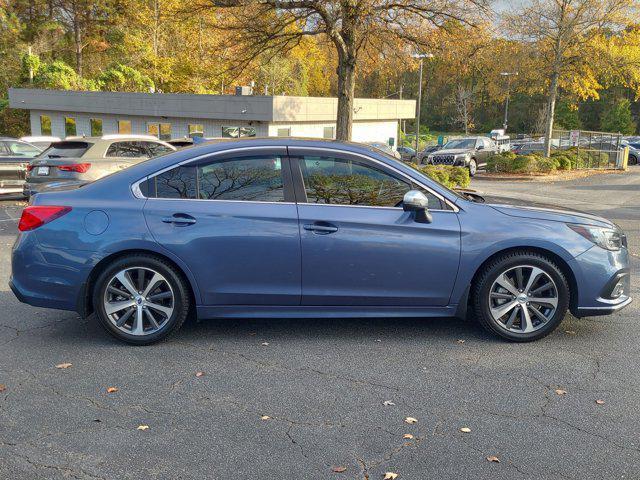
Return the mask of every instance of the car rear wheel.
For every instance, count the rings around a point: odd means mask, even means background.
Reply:
[[[470,177],[474,177],[477,171],[477,164],[475,159],[471,159],[468,166],[469,172]]]
[[[637,165],[638,163],[638,159],[637,157],[633,155],[629,155],[628,160],[628,165]]]
[[[188,315],[190,300],[187,283],[175,268],[159,258],[149,255],[132,255],[115,261],[98,276],[93,293],[93,305],[100,324],[111,334],[121,340],[132,344],[143,345],[154,343],[164,339],[181,327]]]
[[[565,316],[569,305],[569,289],[567,281],[559,267],[547,257],[534,252],[522,251],[500,256],[485,266],[474,285],[472,298],[475,315],[482,326],[489,331],[509,340],[519,342],[526,342],[540,339],[552,332],[561,322]]]

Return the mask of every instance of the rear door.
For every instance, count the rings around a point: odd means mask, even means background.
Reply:
[[[196,278],[204,305],[300,305],[300,238],[297,213],[285,146],[260,149],[252,149],[212,156],[188,165],[173,168],[157,175],[144,184],[149,199],[144,209],[148,227],[157,242],[184,261]]]
[[[354,305],[381,306],[447,306],[457,274],[460,254],[460,227],[456,213],[438,196],[414,183],[402,174],[365,157],[339,152],[290,147],[300,222],[302,251],[302,304],[335,306]],[[405,193],[412,189],[422,189],[429,199],[433,222],[428,224],[415,222],[411,214],[403,211],[402,202]]]

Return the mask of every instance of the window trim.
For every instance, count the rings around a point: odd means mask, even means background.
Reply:
[[[345,207],[344,205],[307,203],[298,201],[292,202],[261,202],[242,200],[220,200],[198,199],[169,199],[146,197],[142,193],[140,185],[151,178],[177,167],[199,162],[215,156],[234,154],[238,152],[268,150],[278,151],[283,158],[291,166],[293,162],[291,160],[297,156],[288,154],[289,147],[285,145],[277,145],[273,146],[253,146],[207,153],[197,157],[188,159],[166,167],[152,173],[132,183],[131,188],[133,194],[136,198],[145,200],[184,201],[205,201],[255,203],[283,205],[292,204],[302,204],[320,206]],[[446,204],[451,209],[443,210],[430,210],[432,211],[457,213],[461,210],[456,204],[432,188],[396,168],[369,156],[360,153],[331,148],[295,146],[296,149],[329,152],[334,155],[353,155],[375,163],[396,173],[423,188],[434,195]],[[377,208],[398,210],[398,207],[390,207],[349,205],[353,208]],[[292,183],[295,191],[296,180],[292,178]],[[291,175],[293,175],[293,168],[289,168]]]

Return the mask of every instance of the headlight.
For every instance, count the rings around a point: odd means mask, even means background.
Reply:
[[[614,229],[592,226],[571,224],[567,224],[569,228],[600,247],[612,251],[617,251],[621,249],[624,244],[624,235],[621,231]]]

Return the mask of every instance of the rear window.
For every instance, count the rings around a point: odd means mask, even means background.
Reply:
[[[89,149],[92,144],[88,142],[74,141],[66,141],[64,142],[56,142],[51,144],[49,148],[44,151],[38,158],[74,158],[81,157]]]

